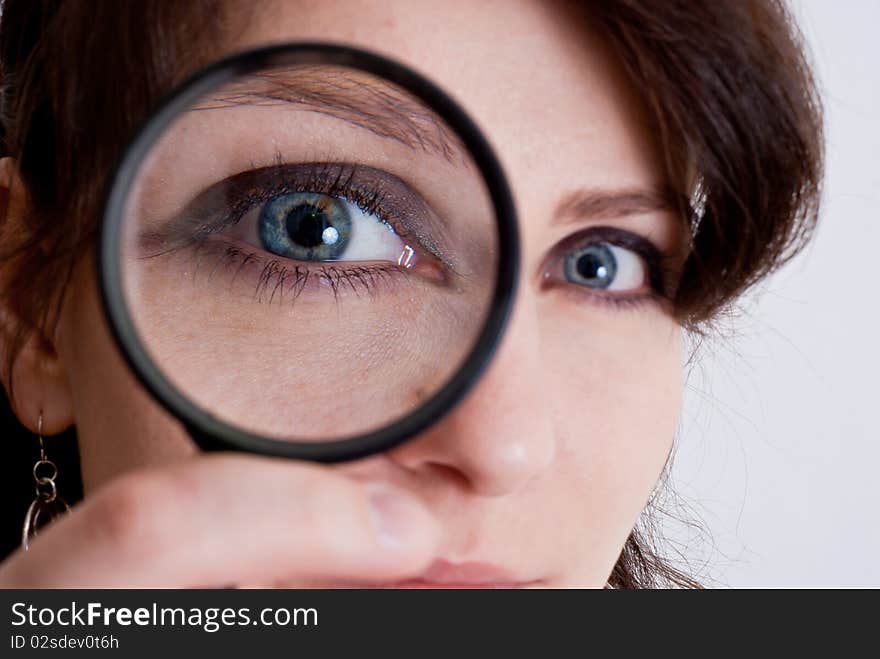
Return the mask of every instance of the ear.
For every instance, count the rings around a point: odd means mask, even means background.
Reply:
[[[64,370],[55,347],[54,337],[46,334],[44,328],[36,327],[32,319],[36,315],[23,313],[25,309],[36,309],[32,302],[19,298],[12,282],[27,259],[25,254],[18,254],[16,248],[22,239],[27,239],[28,229],[26,220],[29,206],[26,191],[13,158],[0,158],[0,376],[14,412],[21,423],[35,433],[40,415],[43,419],[43,434],[48,435],[57,434],[74,423],[73,400]]]

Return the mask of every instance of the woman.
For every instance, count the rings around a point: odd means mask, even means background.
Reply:
[[[682,332],[699,332],[742,292],[793,255],[808,238],[816,217],[822,158],[821,126],[815,90],[786,8],[776,1],[547,3],[530,0],[502,3],[306,2],[39,2],[7,0],[2,18],[3,111],[2,306],[3,380],[18,421],[33,434],[53,435],[75,428],[85,499],[0,566],[0,587],[285,585],[634,587],[693,582],[661,561],[634,530],[671,453],[681,399]],[[190,72],[223,55],[273,41],[337,41],[390,55],[428,76],[460,101],[493,143],[514,190],[523,235],[523,274],[516,308],[496,359],[464,402],[428,432],[381,456],[332,467],[244,456],[199,454],[179,426],[138,387],[115,349],[102,319],[90,252],[104,184],[134,128],[160,96]],[[566,257],[591,251],[611,260],[590,272],[565,270]],[[13,525],[23,510],[3,515]]]

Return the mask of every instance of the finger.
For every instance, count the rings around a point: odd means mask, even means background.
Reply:
[[[437,521],[413,495],[397,488],[362,485],[325,466],[248,456],[214,454],[164,468],[125,476],[88,498],[69,515],[43,531],[26,552],[18,552],[0,567],[0,587],[135,587],[290,584],[375,582],[401,579],[419,573],[432,559],[438,537]]]

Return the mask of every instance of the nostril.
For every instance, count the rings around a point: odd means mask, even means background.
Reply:
[[[473,489],[473,485],[465,472],[450,464],[446,464],[441,462],[429,462],[426,466],[437,480],[441,480],[465,490],[469,490]]]

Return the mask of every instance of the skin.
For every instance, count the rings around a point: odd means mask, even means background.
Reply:
[[[561,242],[593,226],[612,226],[646,238],[677,265],[685,244],[680,221],[667,209],[593,204],[573,212],[572,195],[653,190],[665,184],[661,156],[639,99],[587,17],[567,5],[531,1],[422,3],[421,2],[266,2],[226,46],[231,51],[279,40],[327,40],[345,42],[389,55],[426,74],[458,100],[487,134],[506,170],[519,211],[523,245],[522,279],[515,311],[496,359],[466,400],[428,432],[388,453],[354,463],[330,467],[237,455],[199,455],[178,425],[137,386],[114,347],[103,320],[89,258],[83,258],[67,291],[58,328],[29,342],[14,368],[20,421],[35,431],[41,409],[46,435],[77,424],[86,497],[73,513],[42,532],[27,553],[17,552],[0,567],[0,586],[382,585],[408,582],[603,587],[668,458],[681,404],[681,330],[666,306],[653,300],[614,305],[609,294],[555,281]],[[7,222],[16,223],[28,212],[12,161],[5,159],[0,180],[9,192]]]

